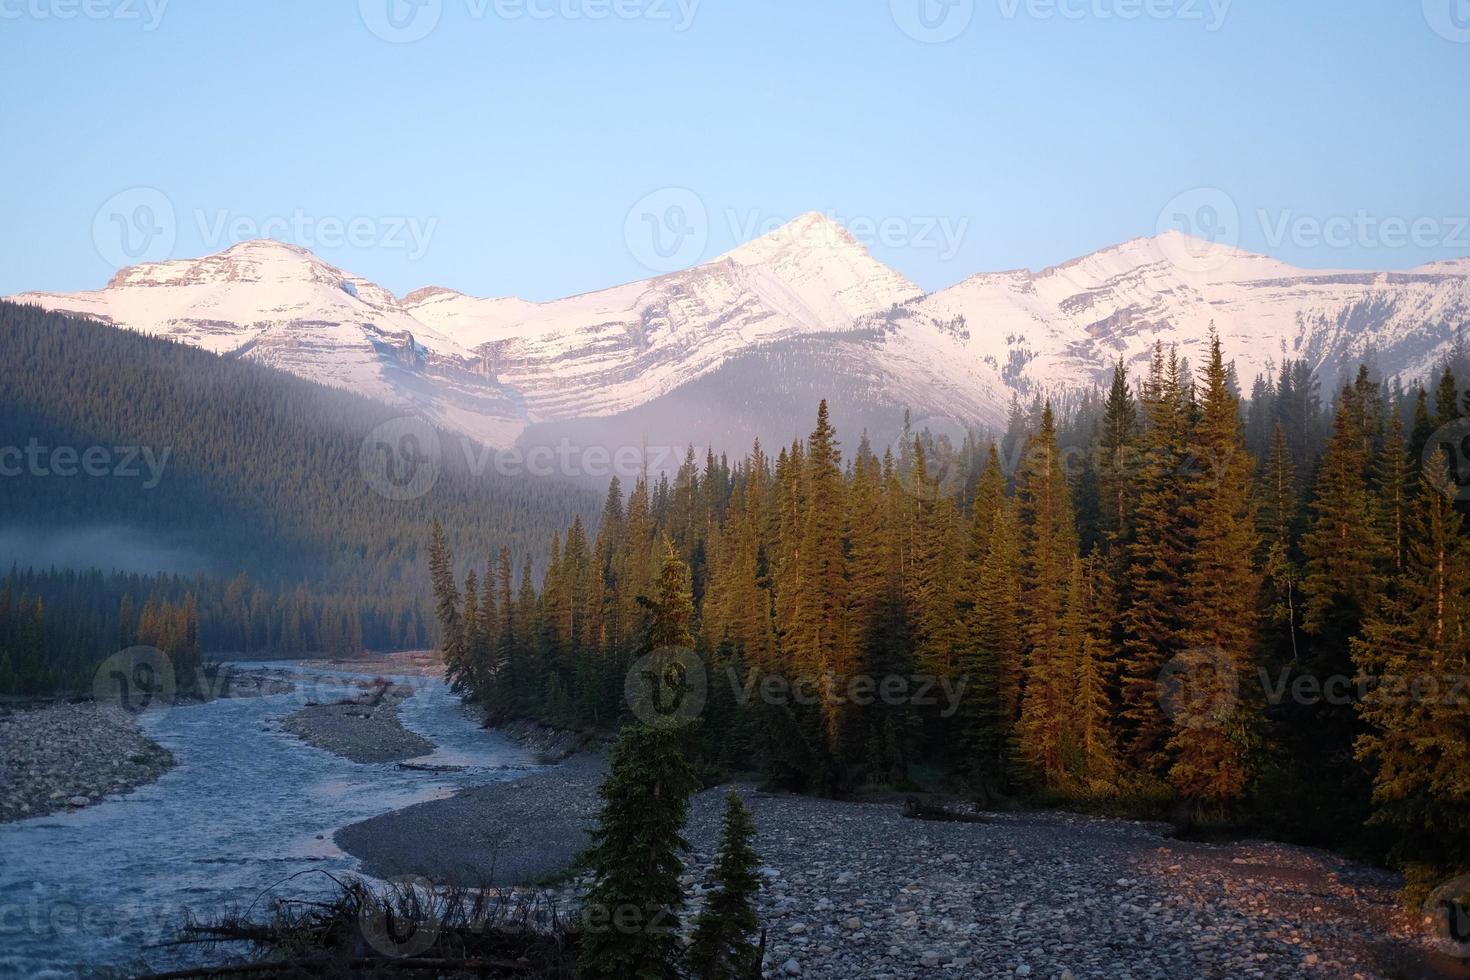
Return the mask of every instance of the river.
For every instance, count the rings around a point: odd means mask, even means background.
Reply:
[[[534,765],[529,753],[497,733],[483,730],[461,709],[458,699],[437,677],[396,677],[417,691],[401,707],[402,722],[439,747],[415,763],[465,767],[453,772],[405,770],[394,764],[357,764],[302,742],[273,723],[310,699],[326,701],[360,692],[349,682],[370,676],[311,665],[270,663],[289,672],[298,686],[293,693],[215,701],[148,712],[139,718],[144,731],[175,754],[177,766],[154,783],[89,808],[0,825],[0,977],[122,976],[201,962],[203,950],[161,946],[175,938],[188,913],[209,919],[230,908],[264,910],[272,897],[324,895],[332,883],[323,873],[354,872],[357,861],[333,846],[332,832],[350,823],[472,786],[516,777]]]

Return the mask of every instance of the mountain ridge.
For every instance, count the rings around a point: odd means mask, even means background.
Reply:
[[[1013,396],[1061,395],[1102,382],[1117,359],[1138,374],[1156,342],[1192,350],[1218,329],[1243,382],[1278,369],[1284,358],[1304,359],[1332,386],[1354,359],[1371,359],[1385,376],[1425,374],[1470,317],[1470,256],[1399,271],[1313,270],[1172,231],[1121,242],[1046,268],[981,272],[929,293],[872,257],[851,232],[820,212],[810,212],[695,267],[540,303],[513,296],[479,298],[442,285],[418,287],[401,297],[289,243],[253,239],[201,258],[149,263],[122,269],[99,291],[21,294],[12,299],[188,342],[227,356],[249,357],[324,383],[355,390],[495,445],[515,443],[530,426],[626,416],[702,379],[715,379],[748,354],[775,349],[799,351],[799,371],[838,387],[850,381],[861,404],[949,417],[962,424],[999,426]],[[752,404],[740,435],[759,435],[771,422]],[[740,371],[738,398],[758,400],[760,380]]]

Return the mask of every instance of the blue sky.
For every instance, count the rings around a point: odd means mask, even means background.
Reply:
[[[95,288],[131,258],[198,255],[263,232],[298,242],[400,293],[432,282],[479,294],[552,298],[643,277],[663,262],[709,259],[749,234],[813,209],[853,225],[875,255],[931,290],[982,270],[1043,266],[1193,218],[1208,233],[1307,267],[1399,268],[1470,253],[1470,111],[1470,0],[862,0],[0,0],[0,210],[0,291]],[[694,233],[677,254],[649,254],[647,222]]]

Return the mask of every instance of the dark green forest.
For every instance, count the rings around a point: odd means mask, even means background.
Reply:
[[[758,444],[744,460],[690,456],[674,480],[610,487],[595,531],[578,519],[552,539],[550,566],[538,591],[500,554],[461,578],[438,529],[430,562],[444,651],[453,682],[496,717],[529,716],[563,726],[611,730],[641,718],[626,694],[641,678],[667,687],[665,704],[688,704],[695,740],[707,772],[759,772],[772,786],[841,796],[871,788],[944,788],[999,807],[1021,799],[1174,820],[1190,834],[1253,832],[1336,847],[1430,873],[1470,868],[1470,555],[1454,476],[1464,404],[1448,366],[1424,389],[1384,385],[1368,371],[1326,400],[1305,365],[1289,362],[1244,400],[1217,339],[1194,371],[1180,352],[1158,348],[1143,378],[1133,382],[1118,365],[1111,387],[1059,413],[1050,404],[1016,405],[1002,439],[973,435],[958,447],[919,431],[879,456],[861,435],[846,449],[824,401],[809,437],[770,453]]]
[[[0,693],[35,693],[84,687],[94,663],[116,651],[148,604],[195,607],[203,652],[270,654],[397,649],[429,645],[435,637],[426,584],[426,544],[431,515],[452,520],[454,545],[468,554],[508,550],[519,561],[543,565],[550,531],[596,506],[595,496],[568,482],[473,471],[458,438],[445,434],[439,476],[425,496],[390,500],[364,479],[359,460],[366,435],[396,413],[389,407],[252,363],[34,308],[0,302],[0,445],[9,448],[0,482],[0,550],[19,532],[98,529],[83,561],[58,570],[32,556],[0,553]],[[118,529],[189,566],[160,574],[114,574],[130,556],[117,552]],[[55,448],[104,450],[91,476],[72,458],[69,477],[53,473]],[[43,447],[43,475],[21,455],[29,445]],[[155,477],[145,460],[163,463]]]

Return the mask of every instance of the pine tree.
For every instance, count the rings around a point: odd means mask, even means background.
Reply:
[[[755,940],[759,925],[753,902],[760,886],[759,859],[752,845],[755,833],[754,822],[737,794],[728,795],[723,822],[720,852],[713,868],[713,891],[697,919],[692,941],[686,956],[686,967],[701,980],[750,980],[760,975],[759,952]]]
[[[1004,787],[1014,771],[1012,739],[1020,710],[1025,637],[1022,585],[1021,533],[1015,504],[1004,496],[995,503],[995,515],[985,559],[976,581],[971,635],[976,657],[963,708],[968,732],[967,747],[972,754],[972,775],[977,782],[991,782]]]

